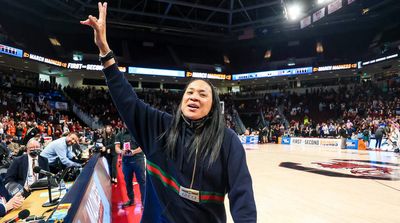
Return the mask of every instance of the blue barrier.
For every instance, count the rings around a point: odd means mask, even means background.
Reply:
[[[259,140],[259,136],[239,136],[239,138],[242,144],[258,144]]]
[[[352,149],[357,150],[358,148],[358,140],[354,140],[348,139],[346,141],[346,149]]]
[[[282,137],[282,139],[281,144],[290,145],[290,140],[291,142],[290,137]]]

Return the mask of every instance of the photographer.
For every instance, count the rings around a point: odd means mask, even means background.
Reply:
[[[72,146],[80,141],[76,133],[70,133],[66,136],[53,141],[46,146],[46,148],[42,151],[40,155],[48,159],[51,173],[58,173],[62,168],[69,167],[73,166],[77,167],[81,167],[82,165],[76,162],[73,162],[74,155],[72,151]]]
[[[114,184],[118,183],[117,182],[117,170],[116,166],[118,158],[118,154],[121,153],[121,150],[116,151],[115,140],[115,135],[111,126],[107,125],[104,132],[102,137],[103,141],[103,145],[104,145],[101,150],[107,160],[109,168],[109,172],[111,177],[111,182]]]
[[[142,208],[144,207],[145,187],[146,182],[145,177],[145,159],[144,154],[141,149],[126,129],[124,128],[115,138],[115,147],[116,151],[122,150],[122,167],[127,193],[129,200],[123,204],[123,207],[127,207],[135,205],[134,199],[133,182],[133,175],[134,173],[139,184],[141,196]]]

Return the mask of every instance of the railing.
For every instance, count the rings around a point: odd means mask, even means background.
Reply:
[[[68,99],[72,106],[72,110],[75,114],[78,117],[88,126],[93,129],[100,129],[104,127],[99,121],[95,121],[95,119],[93,118],[87,113],[81,109],[80,110],[80,106],[70,97],[65,93],[67,92],[62,91],[62,92],[67,99]]]
[[[241,134],[243,134],[245,132],[246,128],[243,123],[237,111],[235,110],[237,109],[233,109],[233,115],[232,113],[233,120],[235,124],[235,129],[236,133]]]
[[[285,127],[285,129],[288,129],[289,125],[288,119],[287,121],[285,114],[284,116],[283,107],[283,105],[279,105],[277,109],[278,109],[278,112],[282,119],[283,123]]]
[[[97,121],[96,121],[87,113],[80,109],[78,105],[75,103],[71,102],[73,107],[73,112],[87,125],[91,128],[94,129],[99,129],[104,127],[102,124]]]

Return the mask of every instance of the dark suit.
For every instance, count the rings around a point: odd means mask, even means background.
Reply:
[[[6,175],[5,180],[5,184],[9,183],[10,182],[15,182],[23,186],[24,186],[26,181],[29,165],[28,157],[27,153],[23,155],[15,158],[14,160],[8,169]],[[49,166],[47,158],[42,157],[38,155],[38,166],[42,169],[48,171],[49,171]],[[39,178],[45,177],[44,175],[40,174],[39,173]]]
[[[0,177],[0,196],[5,198],[7,201],[12,198],[11,197],[11,196],[7,190],[4,185],[5,185],[3,181],[3,178]],[[6,216],[5,215],[6,213],[5,204],[4,204],[0,201],[1,205],[0,203],[0,217]]]

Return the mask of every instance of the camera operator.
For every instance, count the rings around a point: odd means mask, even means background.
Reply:
[[[40,155],[48,159],[49,163],[50,171],[56,174],[62,169],[66,167],[70,167],[74,166],[77,167],[81,167],[81,164],[71,161],[74,157],[72,150],[72,145],[78,143],[79,139],[76,133],[71,132],[66,137],[62,137],[49,143],[46,147],[41,153]]]

